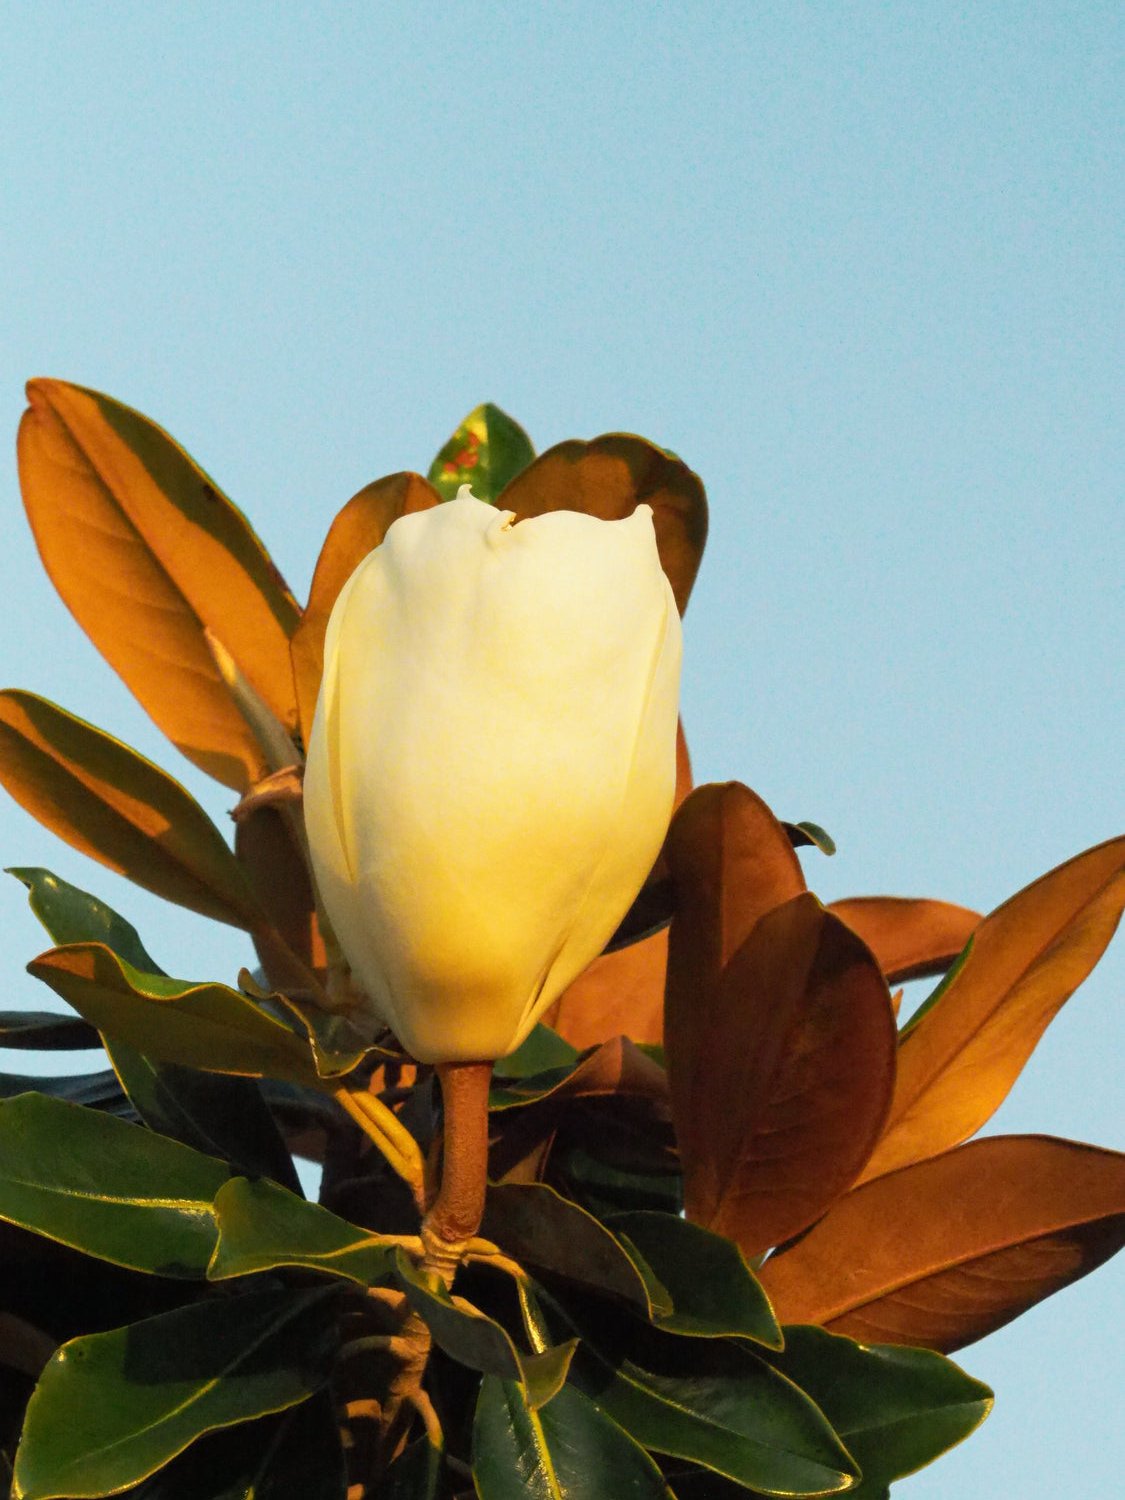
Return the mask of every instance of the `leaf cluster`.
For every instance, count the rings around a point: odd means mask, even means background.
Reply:
[[[106,396],[57,381],[35,381],[19,438],[22,491],[45,567],[83,629],[183,755],[238,795],[233,849],[182,785],[112,736],[22,689],[0,693],[0,782],[70,845],[167,900],[247,931],[260,967],[227,983],[167,976],[123,916],[42,868],[14,870],[54,945],[28,965],[68,1009],[0,1014],[0,1046],[100,1053],[95,1070],[61,1079],[0,1074],[0,1451],[20,1500],[131,1494],[146,1500],[339,1500],[364,1494],[407,1500],[854,1495],[871,1500],[969,1434],[988,1412],[992,1393],[947,1357],[1105,1261],[1125,1240],[1125,1157],[1089,1145],[1040,1137],[973,1138],[1003,1100],[1044,1030],[1105,949],[1125,903],[1125,839],[1097,846],[1037,880],[987,917],[941,901],[865,896],[824,906],[808,891],[796,848],[834,849],[816,823],[781,821],[741,783],[695,787],[682,731],[676,811],[659,863],[613,940],[492,1080],[487,1212],[451,1290],[420,1269],[419,1210],[432,1190],[442,1130],[433,1074],[360,1024],[310,879],[300,814],[300,771],[322,666],[325,625],[340,587],[398,516],[443,502],[462,484],[523,518],[566,507],[609,518],[652,505],[661,559],[683,610],[707,537],[703,485],[676,456],[628,434],[560,444],[537,458],[523,429],[492,405],[470,413],[428,471],[379,478],[346,504],[330,527],[302,609],[240,512],[161,428]],[[939,987],[901,1029],[891,986],[928,975]],[[320,1202],[305,1200],[295,1158],[320,1164]]]

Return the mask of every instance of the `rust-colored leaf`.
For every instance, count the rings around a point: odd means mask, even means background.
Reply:
[[[269,919],[270,927],[254,933],[255,946],[269,985],[282,990],[305,984],[308,970],[323,976],[326,958],[316,917],[310,877],[286,813],[276,807],[262,806],[236,824],[235,851]]]
[[[46,700],[29,693],[9,690],[0,693],[0,781],[20,805],[73,847],[165,899],[232,925],[253,928],[262,922],[262,912],[236,858],[202,808],[177,781],[124,744]]]
[[[291,640],[292,661],[302,737],[307,745],[323,668],[323,649],[328,620],[341,588],[361,561],[382,542],[392,522],[406,514],[430,508],[442,498],[428,481],[416,473],[401,472],[376,480],[359,491],[334,518],[318,558],[305,613]]]
[[[663,1041],[664,996],[668,948],[667,930],[595,959],[567,989],[542,1019],[580,1050],[606,1042],[615,1037],[626,1036],[638,1043],[659,1044]],[[677,728],[677,776],[674,810],[688,797],[692,787],[692,770],[682,723]],[[667,875],[667,862],[662,850],[650,879]]]
[[[784,829],[761,798],[740,783],[708,784],[696,789],[674,816],[664,850],[675,885],[676,913],[674,917],[666,994],[664,1038],[673,1090],[685,1101],[697,1092],[696,1053],[701,1037],[698,1008],[717,987],[724,967],[764,913],[806,890],[800,864]]]
[[[260,749],[222,681],[202,632],[210,626],[261,699],[289,730],[297,725],[288,642],[300,614],[295,602],[245,518],[168,435],[142,415],[104,395],[56,380],[32,380],[18,442],[19,471],[25,506],[45,568],[76,620],[159,726],[192,762],[227,785],[242,791],[267,769]]]
[[[899,1051],[898,1081],[886,1131],[863,1174],[867,1179],[934,1155],[967,1139],[984,1125],[1005,1098],[1050,1021],[1095,965],[1117,926],[1125,900],[1125,836],[1088,850],[1035,881],[983,920],[973,934],[971,951],[939,999],[906,1027]]]
[[[736,1241],[746,1255],[755,1255],[808,1227],[855,1180],[882,1128],[893,1090],[896,1029],[885,982],[869,950],[850,929],[806,892],[764,914],[724,967],[720,980],[700,985],[685,1016],[685,991],[669,989],[669,1013],[695,1032],[693,1088],[688,1093],[677,1070],[672,1070],[673,1105],[685,1179],[685,1208],[689,1218]],[[673,929],[674,952],[682,936]]]
[[[979,913],[957,905],[936,900],[874,896],[850,898],[830,903],[828,908],[859,935],[875,955],[889,983],[895,984],[944,973],[957,957],[982,919]]]
[[[559,444],[542,454],[505,487],[496,503],[500,509],[513,511],[519,520],[558,510],[574,510],[609,520],[625,518],[641,503],[650,504],[662,563],[682,615],[701,560],[707,533],[707,503],[702,481],[682,461],[640,437],[614,432],[589,441],[571,440]]]
[[[913,1344],[950,1353],[999,1328],[1037,1302],[1095,1269],[1125,1244],[1125,1155],[1078,1143],[1040,1136],[1007,1136],[973,1142],[890,1174],[849,1192],[798,1242],[766,1262],[760,1275],[781,1322],[817,1323],[863,1342]]]
[[[618,1036],[598,1047],[580,1061],[572,1071],[544,1087],[542,1081],[533,1076],[526,1079],[504,1081],[492,1094],[492,1109],[496,1111],[549,1100],[556,1104],[571,1100],[611,1095],[639,1098],[659,1103],[666,1101],[668,1093],[667,1075],[661,1066],[625,1036]]]

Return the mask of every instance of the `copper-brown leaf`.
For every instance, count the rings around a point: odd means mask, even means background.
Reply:
[[[889,1174],[850,1192],[801,1240],[766,1262],[760,1274],[781,1322],[814,1322],[864,1342],[914,1344],[949,1353],[992,1332],[1039,1301],[1101,1265],[1125,1243],[1125,1155],[1050,1137],[1011,1136],[986,1138]]]
[[[882,1127],[893,1090],[896,1030],[886,985],[872,955],[852,931],[805,892],[766,913],[724,967],[720,982],[702,983],[693,997],[669,986],[669,1013],[678,1012],[676,1032],[689,1027],[695,1032],[695,1065],[690,1092],[670,1057],[674,1112],[684,1171],[686,1212],[691,1219],[736,1241],[751,1256],[794,1235],[814,1221],[855,1180]],[[673,928],[673,952],[684,936]]]
[[[140,414],[99,393],[55,380],[34,380],[27,386],[30,406],[21,423],[18,446],[20,480],[26,509],[46,571],[76,620],[163,731],[201,769],[241,792],[267,769],[261,751],[222,680],[204,638],[203,627],[210,627],[264,703],[288,729],[297,724],[288,641],[300,615],[295,602],[245,518],[165,432]]]
[[[430,508],[440,502],[440,495],[426,479],[416,473],[401,472],[376,480],[359,491],[334,518],[319,555],[304,615],[291,640],[292,661],[302,736],[307,745],[323,668],[323,648],[328,619],[341,589],[360,562],[382,542],[392,522],[406,514]]]
[[[31,814],[75,848],[163,898],[232,925],[254,928],[263,921],[263,913],[237,860],[206,813],[177,781],[126,745],[44,699],[23,691],[0,692],[0,783]]]
[[[624,1035],[639,1043],[660,1044],[663,1039],[664,996],[668,948],[668,934],[664,930],[594,960],[570,986],[542,1019],[580,1051]],[[674,809],[678,809],[693,788],[689,753],[681,722],[677,730],[677,774]],[[662,851],[651,878],[667,875],[666,859]]]
[[[707,536],[707,505],[702,481],[682,461],[640,437],[615,432],[588,441],[568,440],[542,454],[505,487],[496,503],[500,509],[513,511],[519,520],[558,510],[574,510],[609,520],[625,518],[642,502],[651,506],[660,557],[682,615],[698,569]]]
[[[276,807],[261,806],[236,824],[235,851],[270,920],[270,929],[261,929],[254,934],[255,946],[269,984],[281,990],[306,983],[309,970],[324,977],[325,955],[315,913],[314,899],[309,874],[292,828],[287,825],[287,812]]]
[[[982,919],[979,913],[957,905],[936,900],[873,896],[845,899],[830,903],[829,908],[861,937],[877,958],[889,983],[895,984],[946,972]]]
[[[866,1179],[936,1154],[967,1139],[986,1123],[1006,1096],[1050,1021],[1098,961],[1118,924],[1125,901],[1125,840],[1124,836],[1091,849],[1046,874],[998,908],[975,929],[969,954],[939,1000],[906,1029],[901,1043],[896,1091],[886,1131],[864,1173]]]
[[[676,910],[667,984],[664,1040],[673,1087],[686,1099],[695,1094],[695,1057],[699,1036],[695,1007],[716,987],[725,965],[763,914],[806,890],[800,863],[785,831],[761,798],[740,783],[708,784],[696,789],[674,816],[664,850],[675,884]]]

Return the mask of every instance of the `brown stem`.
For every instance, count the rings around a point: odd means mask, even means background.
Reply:
[[[426,1253],[422,1268],[437,1273],[449,1285],[469,1241],[477,1234],[483,1214],[487,1175],[488,1143],[488,1098],[493,1062],[441,1063],[436,1067],[442,1091],[444,1110],[442,1176],[440,1189],[422,1224],[421,1234]]]

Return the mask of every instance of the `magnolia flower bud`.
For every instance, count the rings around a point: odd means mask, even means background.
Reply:
[[[514,1051],[544,1011],[604,946],[632,902],[659,851],[672,809],[681,635],[676,605],[658,557],[650,507],[615,522],[563,510],[521,521],[474,498],[465,486],[455,500],[398,519],[348,580],[332,612],[304,784],[306,826],[319,893],[338,941],[372,1007],[416,1059],[429,1062],[488,1060]]]

